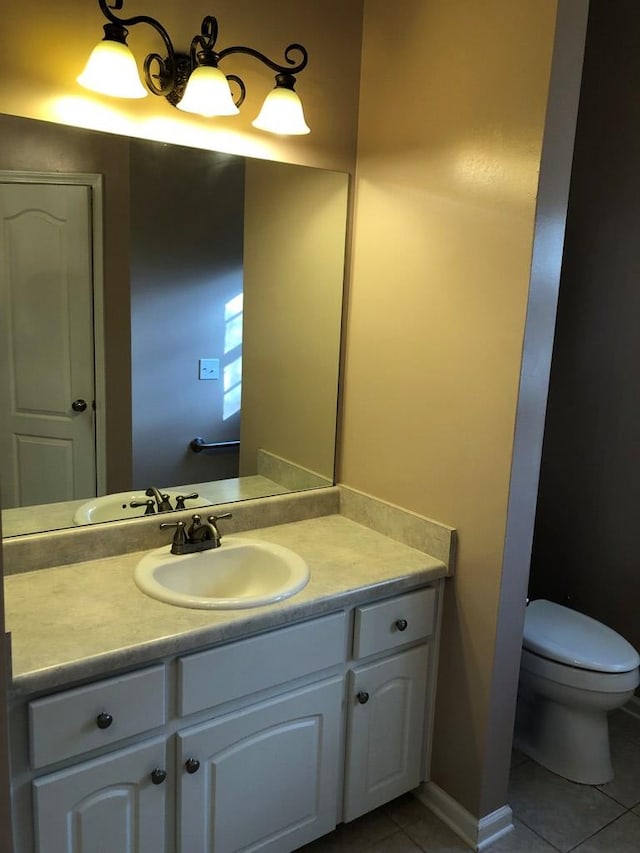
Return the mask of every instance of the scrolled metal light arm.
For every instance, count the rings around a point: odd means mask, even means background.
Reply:
[[[154,52],[147,55],[143,64],[144,75],[146,86],[153,94],[166,97],[174,106],[181,101],[190,73],[199,65],[212,65],[216,67],[230,55],[239,54],[251,56],[276,73],[276,81],[293,89],[295,78],[308,64],[308,53],[305,47],[298,43],[289,44],[284,51],[285,64],[278,63],[256,49],[242,45],[231,46],[218,51],[215,50],[219,30],[217,19],[213,16],[205,16],[201,25],[201,31],[192,39],[189,54],[176,51],[168,32],[160,22],[148,15],[140,15],[129,17],[120,17],[114,13],[123,9],[124,0],[114,0],[110,3],[105,0],[98,0],[99,8],[110,23],[103,26],[106,38],[125,43],[130,28],[140,24],[147,24],[155,30],[163,41],[166,51],[166,57]],[[225,78],[239,87],[241,93],[235,103],[239,107],[245,99],[246,88],[242,79],[237,74],[228,74]]]

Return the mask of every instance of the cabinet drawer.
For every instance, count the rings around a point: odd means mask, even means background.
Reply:
[[[32,767],[37,768],[102,747],[162,725],[166,722],[165,671],[163,665],[74,689],[29,703],[30,743]],[[110,715],[112,722],[106,718],[101,721],[106,727],[100,727],[98,720],[99,715]]]
[[[357,659],[389,650],[414,641],[426,638],[433,632],[435,613],[435,588],[428,588],[355,609],[354,646],[353,656]]]
[[[178,696],[179,714],[183,716],[310,674],[343,662],[346,658],[346,617],[343,612],[191,655],[178,660]]]

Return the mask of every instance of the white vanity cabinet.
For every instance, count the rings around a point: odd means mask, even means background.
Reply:
[[[232,853],[239,850],[291,851],[330,831],[336,825],[342,742],[344,664],[347,657],[347,613],[341,612],[182,658],[178,662],[178,704],[181,715],[207,710],[233,699],[241,707],[177,732],[178,767],[177,853]],[[258,692],[304,679],[302,685],[258,702],[254,698]],[[311,673],[321,673],[311,683],[306,683]]]
[[[343,682],[340,676],[319,683],[186,730],[178,735],[178,766],[180,770],[178,821],[178,853],[233,853],[240,850],[292,851],[335,828],[340,756]]]
[[[428,648],[423,645],[409,651],[353,670],[349,674],[349,706],[345,787],[344,820],[349,821],[418,786],[421,780],[423,751],[415,746],[422,744],[425,704],[425,682],[428,660]]]
[[[433,587],[355,609],[353,658],[373,658],[371,662],[350,668],[347,681],[347,729],[344,800],[344,820],[349,821],[418,786],[423,778],[424,752],[420,747],[424,741],[428,697],[430,648],[427,642],[433,636],[436,613],[436,592]],[[418,641],[420,645],[388,656],[388,652]]]
[[[16,853],[231,853],[242,850],[288,853],[331,831],[340,820],[350,820],[419,785],[428,769],[441,580],[428,587],[199,651],[137,671],[32,701],[25,707],[29,745],[18,773],[22,817],[28,813],[34,832],[19,832]]]
[[[166,775],[166,740],[159,738],[49,775],[33,781],[36,849],[40,853],[134,853],[158,853],[165,850]]]
[[[166,741],[165,735],[113,751],[101,757],[80,763],[35,779],[33,783],[33,801],[35,844],[38,853],[81,853],[87,851],[117,850],[121,853],[156,853],[165,849]],[[137,672],[95,683],[31,702],[28,707],[31,767],[38,768],[82,756],[101,747],[117,747],[125,740],[163,726],[167,722],[165,666],[154,666]]]

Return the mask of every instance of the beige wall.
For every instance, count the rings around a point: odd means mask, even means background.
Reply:
[[[447,590],[432,779],[476,816],[483,809],[481,778],[488,722],[517,400],[529,281],[537,189],[557,4],[551,0],[487,0],[481,4],[464,0],[405,0],[401,12],[385,0],[366,0],[353,257],[348,317],[339,479],[346,484],[455,526],[460,531],[457,576]]]
[[[543,130],[557,0],[404,0],[400,8],[383,0],[366,0],[357,194],[345,363],[340,479],[347,484],[456,526],[461,533],[457,576],[447,593],[434,754],[434,780],[477,816],[504,802],[505,774],[490,796],[483,795],[483,768],[489,728],[512,453]],[[337,0],[217,0],[222,45],[244,40],[275,54],[288,41],[300,40],[309,47],[313,61],[298,85],[314,132],[307,138],[269,143],[249,128],[252,106],[239,119],[220,122],[218,132],[203,121],[174,116],[158,99],[118,108],[96,97],[71,118],[69,99],[80,95],[73,80],[98,35],[100,15],[87,0],[63,0],[54,6],[39,0],[23,0],[2,20],[6,49],[0,57],[4,84],[0,92],[0,111],[103,128],[106,115],[112,129],[327,168],[352,169],[355,159],[362,2]],[[191,0],[188,14],[171,0],[127,0],[130,8],[157,16],[186,43],[209,7],[205,0]],[[246,83],[260,88],[261,74],[250,72]],[[42,63],[32,59],[43,44]]]
[[[168,30],[177,48],[186,52],[205,15],[216,14],[220,29],[218,48],[245,43],[284,63],[283,49],[291,42],[302,42],[309,51],[309,65],[300,76],[296,87],[304,102],[307,121],[313,132],[307,137],[278,138],[253,129],[250,123],[274,82],[271,72],[251,57],[231,56],[221,67],[244,78],[248,95],[238,117],[208,120],[178,112],[162,98],[152,96],[134,101],[105,98],[85,91],[75,81],[94,45],[102,38],[104,18],[95,0],[61,0],[53,4],[44,0],[22,0],[3,12],[2,33],[0,112],[225,151],[347,171],[354,166],[362,9],[362,0],[324,0],[321,4],[314,0],[216,0],[193,0],[183,4],[170,0],[126,0],[120,17],[148,14],[161,22]],[[149,27],[132,27],[128,43],[140,61],[147,52],[163,52],[162,41]]]
[[[511,760],[511,733],[520,661],[520,651],[534,522],[557,303],[563,259],[563,248],[587,20],[588,3],[581,0],[559,0],[553,62],[547,107],[536,211],[535,232],[513,452],[494,659],[488,724],[483,765],[480,814],[485,815],[504,801]]]
[[[243,376],[240,446],[240,475],[255,474],[258,448],[265,450],[333,481],[334,472],[337,400],[347,204],[347,177],[340,173],[248,160],[245,173],[245,196]]]

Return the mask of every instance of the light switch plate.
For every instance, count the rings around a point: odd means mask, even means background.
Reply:
[[[199,380],[219,380],[219,359],[215,358],[201,358],[199,361]]]

